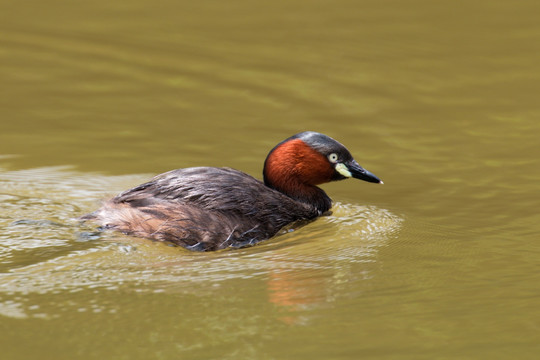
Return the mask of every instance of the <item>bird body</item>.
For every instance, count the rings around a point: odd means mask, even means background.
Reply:
[[[100,209],[83,217],[82,220],[93,220],[102,226],[135,236],[173,243],[192,250],[205,251],[248,246],[276,235],[284,226],[300,220],[312,220],[330,209],[331,201],[324,191],[315,185],[331,181],[354,177],[373,182],[382,183],[377,177],[359,166],[344,146],[325,135],[313,132],[303,132],[285,140],[271,150],[265,162],[262,182],[245,173],[231,168],[197,167],[174,170],[157,176],[145,183],[128,190],[105,202]]]

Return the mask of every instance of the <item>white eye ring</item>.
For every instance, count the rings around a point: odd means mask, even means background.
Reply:
[[[328,160],[332,163],[337,163],[339,157],[338,156],[336,153],[332,153],[328,155]]]

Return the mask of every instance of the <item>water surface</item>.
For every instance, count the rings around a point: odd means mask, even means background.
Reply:
[[[92,3],[77,3],[55,0],[44,3],[4,3],[0,12],[0,282],[0,344],[4,358],[227,359],[535,359],[540,351],[539,199],[540,69],[540,29],[537,2],[338,1],[250,3],[245,1]],[[169,169],[201,165],[234,167],[260,178],[265,155],[277,142],[304,129],[324,132],[346,145],[360,164],[385,180],[383,186],[352,180],[323,185],[334,201],[333,214],[252,248],[204,254],[108,232],[80,224],[75,218],[95,209],[100,201]]]

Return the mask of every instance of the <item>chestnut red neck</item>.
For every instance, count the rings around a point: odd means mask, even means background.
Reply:
[[[294,199],[313,206],[323,213],[329,210],[331,206],[331,201],[324,191],[315,185],[332,181],[334,174],[334,170],[324,155],[308,146],[303,140],[297,138],[285,141],[274,148],[269,154],[265,162],[263,171],[264,181],[266,185],[285,194]]]

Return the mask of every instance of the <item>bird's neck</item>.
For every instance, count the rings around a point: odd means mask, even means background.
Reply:
[[[327,212],[331,207],[332,202],[328,195],[320,188],[314,185],[305,184],[290,179],[284,182],[271,182],[265,179],[265,184],[269,187],[274,189],[284,194],[297,201],[301,202],[314,208],[321,214]]]

